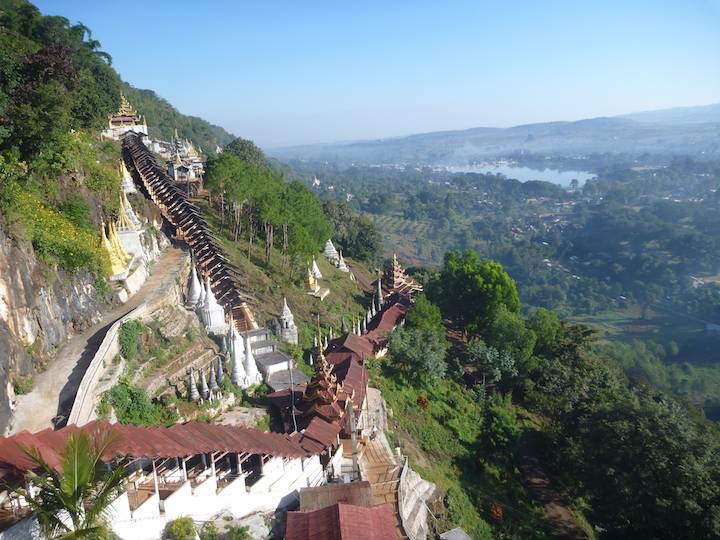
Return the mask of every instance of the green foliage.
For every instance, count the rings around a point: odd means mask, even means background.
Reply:
[[[214,522],[210,521],[203,526],[201,531],[199,535],[201,540],[220,540],[220,534]]]
[[[248,526],[230,525],[225,529],[225,534],[228,540],[253,540]]]
[[[641,391],[632,393],[622,392],[611,399],[588,399],[559,420],[558,446],[562,448],[561,463],[568,476],[575,478],[581,492],[590,503],[590,519],[605,530],[608,537],[655,538],[711,538],[720,535],[720,522],[716,519],[720,512],[720,469],[717,458],[720,447],[716,430],[693,418],[678,404],[654,392]],[[607,441],[623,441],[611,446]]]
[[[427,330],[437,335],[440,339],[444,339],[445,335],[445,329],[439,307],[428,300],[425,295],[418,295],[408,311],[405,321],[406,327],[410,329]]]
[[[410,378],[422,384],[430,384],[444,375],[447,368],[445,357],[448,346],[444,339],[439,337],[435,331],[425,328],[397,328],[389,335],[389,348],[395,361],[406,370]]]
[[[24,447],[24,451],[36,466],[36,472],[27,473],[27,479],[35,489],[32,494],[23,488],[17,490],[27,501],[37,518],[44,535],[49,538],[110,538],[108,509],[123,489],[125,470],[121,463],[109,468],[100,459],[117,440],[117,436],[108,431],[99,431],[92,433],[77,431],[69,436],[63,449],[59,453],[60,465],[57,469],[47,464],[36,447]]]
[[[514,445],[519,437],[520,431],[510,394],[504,394],[495,393],[487,402],[483,417],[483,428],[480,439],[483,452],[499,460],[510,460]]]
[[[256,421],[255,428],[261,431],[270,431],[271,420],[269,415],[262,416]]]
[[[536,337],[535,333],[527,327],[523,318],[517,313],[509,311],[504,305],[500,305],[496,311],[494,317],[489,322],[483,335],[488,344],[500,350],[509,352],[515,359],[520,369],[526,372],[531,371],[532,367],[528,364],[535,347]]]
[[[535,350],[535,354],[543,356],[551,355],[558,340],[558,336],[562,330],[562,325],[558,315],[554,312],[540,307],[527,324],[528,328],[536,335]]]
[[[128,381],[123,379],[115,386],[103,395],[98,408],[98,413],[109,413],[110,407],[114,408],[118,421],[123,424],[144,425],[157,425],[170,423],[174,422],[174,417],[168,414],[161,405],[153,403],[147,393],[142,389],[129,383]]]
[[[0,43],[3,61],[0,65],[2,85],[0,89],[0,114],[6,119],[4,133],[0,133],[0,152],[12,147],[17,148],[24,159],[46,150],[51,150],[71,129],[96,128],[103,124],[106,115],[119,101],[120,79],[108,64],[108,56],[98,50],[99,43],[91,38],[88,30],[81,25],[72,25],[63,17],[42,16],[38,10],[27,2],[4,0],[0,6],[0,27],[4,29]]]
[[[140,337],[146,327],[139,321],[134,319],[125,322],[121,325],[118,336],[121,354],[127,360],[133,360],[137,358],[140,344]]]
[[[87,230],[92,231],[94,227],[90,214],[90,207],[87,201],[82,197],[75,195],[70,195],[61,206],[60,210],[66,218],[72,222],[76,227]]]
[[[15,377],[13,385],[14,391],[16,395],[20,395],[27,394],[31,392],[34,384],[34,380],[31,375],[23,376],[19,375]]]
[[[12,181],[0,188],[0,210],[21,228],[15,230],[32,242],[36,254],[47,263],[60,264],[70,271],[85,268],[97,273],[104,273],[109,266],[107,255],[100,247],[96,235],[84,228],[77,225],[62,213],[45,205],[37,195],[24,190],[16,183]]]
[[[373,221],[355,211],[347,203],[338,203],[332,200],[325,200],[322,204],[324,213],[330,224],[333,242],[337,248],[342,250],[343,254],[357,260],[372,263],[376,263],[382,247],[382,240]]]
[[[223,153],[227,153],[235,156],[244,162],[256,168],[261,168],[268,165],[267,159],[261,149],[255,145],[253,141],[239,137],[237,137],[228,143],[223,150]]]
[[[514,358],[506,351],[499,351],[496,348],[487,346],[481,339],[475,338],[468,345],[466,350],[469,360],[479,368],[484,374],[489,376],[491,382],[497,382],[506,377],[515,377],[518,373]]]
[[[446,254],[443,268],[437,282],[433,283],[430,289],[430,296],[440,307],[445,315],[473,333],[482,332],[494,320],[502,306],[510,313],[518,313],[520,306],[519,299],[515,284],[499,263],[492,261],[481,261],[478,255],[471,251],[453,251]]]
[[[219,200],[223,223],[232,222],[233,229],[239,233],[243,230],[249,239],[254,237],[255,232],[261,230],[265,232],[266,248],[266,262],[269,262],[273,247],[280,247],[286,255],[304,259],[315,254],[330,234],[330,227],[314,194],[299,182],[286,182],[283,177],[268,167],[245,161],[232,152],[225,152],[207,161],[205,186],[212,191],[215,201]],[[282,234],[274,235],[275,228],[287,230],[287,250]]]
[[[166,525],[163,535],[163,538],[169,540],[193,540],[196,535],[196,530],[192,518],[184,516],[177,518]]]

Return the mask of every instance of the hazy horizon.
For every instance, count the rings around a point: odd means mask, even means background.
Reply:
[[[43,13],[63,16],[87,25],[113,59],[114,68],[133,86],[152,89],[184,113],[202,117],[267,148],[306,144],[396,137],[418,133],[484,127],[504,127],[550,121],[575,120],[651,110],[718,103],[720,99],[720,32],[720,3],[716,0],[683,2],[587,3],[561,2],[543,4],[521,1],[485,6],[463,1],[445,7],[430,2],[350,5],[311,3],[243,4],[216,2],[201,6],[183,0],[172,4],[127,2],[120,11],[116,5],[82,0],[67,2],[44,0],[37,2]]]

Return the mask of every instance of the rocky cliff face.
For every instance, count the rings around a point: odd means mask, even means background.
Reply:
[[[37,260],[31,247],[20,245],[7,235],[0,221],[0,382],[0,431],[4,431],[8,426],[12,413],[15,395],[14,385],[19,376],[28,376],[41,367],[55,352],[68,336],[81,331],[99,317],[99,311],[104,305],[103,300],[98,300],[94,286],[95,280],[88,272],[67,273],[60,269],[53,269]]]

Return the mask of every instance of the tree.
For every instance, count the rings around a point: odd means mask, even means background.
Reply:
[[[45,461],[37,448],[22,448],[40,471],[28,473],[27,479],[33,490],[20,489],[20,494],[25,498],[36,515],[43,533],[49,538],[73,539],[78,538],[102,538],[109,534],[107,512],[110,505],[122,492],[125,470],[121,463],[108,468],[101,459],[118,439],[118,434],[105,430],[98,430],[92,433],[78,431],[69,436],[64,448],[59,454],[60,466],[58,471]]]
[[[184,516],[177,518],[166,525],[163,535],[163,538],[167,540],[193,540],[197,535],[194,523],[191,517]]]
[[[528,363],[535,347],[536,337],[534,332],[527,327],[523,318],[517,313],[509,311],[505,305],[500,305],[496,311],[494,316],[489,322],[483,335],[488,344],[500,350],[509,352],[515,359],[524,372],[531,371]]]
[[[511,313],[518,313],[520,306],[519,296],[514,282],[499,263],[488,260],[482,261],[474,251],[449,251],[445,256],[444,265],[438,280],[431,288],[431,299],[437,302],[444,314],[471,333],[480,333],[486,328],[496,315],[502,305]]]
[[[420,295],[416,297],[414,302],[408,311],[405,322],[407,328],[412,329],[428,330],[436,334],[441,340],[445,340],[445,329],[440,310],[436,305],[429,301],[425,295]]]
[[[486,405],[483,417],[483,428],[480,438],[482,447],[487,455],[502,461],[507,461],[511,455],[513,447],[518,438],[520,432],[515,411],[512,404],[511,395],[507,394],[494,394]]]
[[[267,159],[261,149],[251,140],[238,137],[226,145],[222,153],[228,153],[238,157],[243,161],[255,167],[264,167],[268,165]]]
[[[447,343],[432,330],[425,328],[405,328],[401,327],[394,330],[389,337],[389,348],[394,360],[405,369],[411,379],[424,383],[428,383],[443,376],[447,368],[445,357],[447,349]]]
[[[557,314],[547,309],[541,308],[527,321],[528,328],[532,330],[536,335],[535,350],[535,354],[543,356],[551,355],[557,340],[558,335],[562,330],[562,324]]]
[[[476,338],[469,343],[466,350],[470,361],[476,364],[483,373],[483,386],[486,381],[486,375],[489,375],[491,382],[498,382],[505,376],[515,377],[518,374],[514,358],[506,351],[499,351],[496,348],[487,346],[481,339]]]
[[[588,399],[562,418],[559,424],[558,445],[562,450],[560,457],[562,466],[580,487],[580,494],[589,501],[591,520],[606,531],[603,536],[610,538],[649,538],[666,539],[691,538],[717,538],[720,534],[720,467],[717,460],[720,450],[717,434],[713,427],[694,418],[676,402],[654,391],[642,390],[617,394],[611,399]]]

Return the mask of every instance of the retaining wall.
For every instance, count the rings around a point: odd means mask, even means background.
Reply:
[[[432,484],[424,480],[414,471],[410,467],[406,457],[398,486],[398,506],[403,528],[406,534],[410,540],[425,540],[428,536],[428,513],[426,501],[429,494],[425,488],[429,488]]]
[[[148,320],[155,311],[167,305],[181,305],[183,296],[174,280],[171,285],[165,285],[168,290],[166,295],[159,295],[151,303],[145,302],[116,321],[111,325],[88,367],[78,388],[67,423],[81,426],[96,418],[97,393],[96,391],[98,384],[106,369],[120,351],[119,338],[119,331],[123,323],[134,319],[143,321]]]

